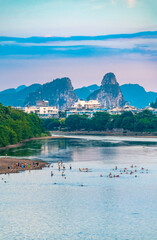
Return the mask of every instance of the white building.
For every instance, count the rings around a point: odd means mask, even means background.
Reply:
[[[70,108],[75,109],[93,109],[100,108],[100,103],[96,100],[92,100],[86,101],[82,100],[78,100],[78,102],[77,102]]]
[[[115,107],[107,111],[111,114],[122,114],[124,112],[131,111],[129,112],[136,113],[140,111],[140,109],[139,111],[136,107],[132,106],[126,104],[125,106],[121,107]]]
[[[29,114],[30,113],[34,113],[41,117],[57,117],[58,115],[58,109],[54,106],[47,106],[43,107],[37,106],[27,106],[29,107],[25,107],[23,108],[24,112]]]

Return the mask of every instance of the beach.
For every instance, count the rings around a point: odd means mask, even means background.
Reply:
[[[47,165],[47,163],[46,162],[38,161],[34,161],[26,159],[20,159],[7,157],[3,157],[1,158],[0,159],[0,174],[3,174],[16,173],[21,171],[30,170],[42,169],[43,167]]]

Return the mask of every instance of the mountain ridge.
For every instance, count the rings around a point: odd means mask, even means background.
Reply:
[[[129,104],[138,108],[143,108],[147,106],[152,102],[155,102],[157,97],[157,92],[150,91],[146,91],[143,87],[138,84],[134,84],[128,83],[129,84],[124,84],[120,86],[121,91],[125,99],[128,103]],[[20,85],[19,87],[6,89],[0,92],[0,102],[6,106],[11,105],[16,107],[19,106],[24,107],[26,99],[29,95],[31,93],[35,91],[43,85],[36,83],[24,88],[19,91],[17,91],[17,89],[22,86],[26,86],[24,85]],[[101,89],[100,88],[97,84],[93,84],[88,86],[84,86],[81,88],[74,89],[75,94],[77,95],[79,99],[86,100],[90,94],[97,90]]]

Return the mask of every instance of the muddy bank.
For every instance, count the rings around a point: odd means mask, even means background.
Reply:
[[[26,159],[21,159],[6,157],[2,157],[4,158],[0,158],[0,174],[16,173],[20,171],[31,170],[41,169],[47,165],[48,163],[40,161],[34,161]]]

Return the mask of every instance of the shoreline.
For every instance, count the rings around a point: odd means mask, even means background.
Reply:
[[[41,169],[47,165],[49,163],[38,160],[34,161],[27,159],[20,159],[8,157],[4,157],[0,158],[0,175],[3,174],[17,173],[23,171],[30,170],[34,170]]]
[[[157,133],[152,134],[154,133],[142,132],[144,133],[136,132],[127,132],[123,133],[125,132],[103,131],[65,131],[67,132],[63,131],[51,131],[51,135],[56,134],[55,136],[57,136],[57,133],[60,138],[60,135],[64,135],[66,138],[66,135],[72,135],[72,136],[76,135],[80,136],[78,135],[84,135],[107,136],[124,137],[133,137],[142,138],[140,137],[147,138],[157,138]]]
[[[24,143],[35,140],[39,140],[54,139],[60,138],[64,138],[66,137],[58,136],[47,136],[45,137],[36,137],[24,140],[20,142],[15,144],[9,145],[2,147],[0,147],[0,150],[5,150],[10,148],[14,148],[22,146]]]

